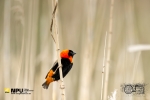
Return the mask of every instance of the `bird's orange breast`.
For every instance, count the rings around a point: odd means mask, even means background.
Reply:
[[[70,55],[69,59],[72,64],[73,60],[73,59]]]

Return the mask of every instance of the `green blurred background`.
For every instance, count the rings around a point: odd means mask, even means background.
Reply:
[[[57,58],[56,47],[50,35],[50,26],[52,15],[52,0],[1,0],[0,3],[0,80],[1,78],[0,87],[0,100],[60,100],[60,91],[58,82],[53,82],[50,86],[48,90],[43,89],[41,85],[45,80],[45,76]],[[66,93],[66,100],[100,100],[102,75],[102,67],[105,36],[106,30],[109,34],[110,0],[59,0],[58,9],[58,22],[60,45],[61,50],[66,49],[71,49],[77,53],[74,57],[74,64],[72,69],[68,75],[64,78]],[[114,0],[113,20],[112,27],[112,34],[110,63],[108,75],[108,86],[107,95],[110,96],[114,90],[117,90],[116,100],[150,100],[150,51],[134,52],[128,52],[127,50],[129,46],[139,44],[145,44],[150,45],[150,0]],[[121,84],[125,83],[143,83],[147,84],[145,87],[145,95],[128,95],[121,91]],[[26,88],[35,90],[29,95],[13,95],[9,93],[8,94],[4,93],[4,87],[13,88]]]

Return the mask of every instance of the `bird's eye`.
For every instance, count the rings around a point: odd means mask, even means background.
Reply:
[[[71,56],[73,56],[73,54],[72,50],[69,50],[69,51],[68,55]]]

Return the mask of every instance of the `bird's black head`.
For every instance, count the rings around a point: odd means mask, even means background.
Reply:
[[[68,55],[73,57],[76,53],[71,50],[70,49]]]

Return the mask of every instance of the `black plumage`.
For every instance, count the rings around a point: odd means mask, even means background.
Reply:
[[[63,77],[65,77],[71,69],[73,65],[73,63],[71,63],[69,59],[65,58],[63,58],[61,59],[62,69]],[[54,78],[55,82],[56,81],[60,79],[59,70],[60,69],[57,69],[58,67],[58,61],[56,61],[56,62],[51,69],[51,71],[52,69],[55,73],[55,74],[51,77]],[[55,72],[56,69],[58,70]]]

